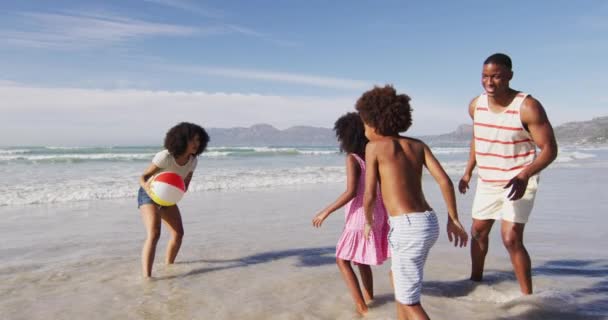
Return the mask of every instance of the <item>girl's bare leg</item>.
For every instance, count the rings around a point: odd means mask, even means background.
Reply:
[[[142,249],[142,256],[141,260],[142,268],[142,274],[144,278],[150,278],[155,255],[156,246],[160,237],[160,230],[161,220],[155,205],[151,204],[145,204],[140,207],[143,222],[146,230],[147,236]]]
[[[161,208],[161,218],[165,223],[171,233],[171,238],[168,243],[167,247],[166,256],[165,260],[166,264],[173,264],[180,249],[184,233],[181,216],[179,209],[175,204],[175,206],[165,207]]]
[[[373,287],[373,278],[372,271],[370,265],[359,264],[358,266],[361,278],[361,282],[363,286],[363,297],[367,303],[371,302],[374,298]]]
[[[351,266],[350,261],[336,258],[336,262],[346,284],[355,302],[357,311],[359,314],[364,315],[368,312],[368,308],[364,301],[359,284],[358,280]]]

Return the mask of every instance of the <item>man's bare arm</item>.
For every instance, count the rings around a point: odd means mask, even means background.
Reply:
[[[475,143],[474,128],[473,129],[472,136],[470,146],[469,158],[463,175],[459,182],[458,186],[459,190],[462,194],[466,193],[466,190],[469,189],[469,183],[474,169],[476,165],[475,147]],[[474,114],[477,101],[477,97],[470,102],[469,107],[469,114],[472,120],[474,119]]]
[[[527,129],[536,145],[540,148],[540,152],[538,156],[532,163],[527,166],[515,177],[509,181],[505,188],[512,187],[508,197],[512,200],[520,199],[524,195],[529,178],[546,168],[557,156],[558,148],[553,129],[549,121],[545,111],[541,104],[535,98],[527,97],[522,105],[520,116],[523,124]]]

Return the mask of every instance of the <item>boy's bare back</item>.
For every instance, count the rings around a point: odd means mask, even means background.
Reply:
[[[375,168],[373,173],[380,182],[381,192],[389,215],[397,215],[406,213],[427,211],[431,209],[424,196],[422,189],[422,169],[426,162],[427,147],[421,140],[399,136],[391,136],[369,142],[366,149],[366,160],[368,168]]]

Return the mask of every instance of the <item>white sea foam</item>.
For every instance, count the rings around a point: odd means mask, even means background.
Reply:
[[[105,160],[110,161],[121,161],[144,160],[148,160],[152,158],[153,154],[149,153],[139,154],[135,153],[131,154],[125,153],[119,153],[115,154],[111,153],[83,154],[38,154],[30,155],[15,153],[17,154],[0,155],[0,162],[4,161],[5,162],[24,161],[31,162],[59,162],[82,161],[88,160],[93,161]]]
[[[7,183],[0,185],[0,206],[57,203],[135,197],[138,177],[160,148],[156,147],[95,147],[85,148],[14,147],[0,149],[0,172]],[[324,184],[345,181],[344,157],[338,154],[338,149],[333,147],[212,147],[202,155],[191,185],[191,192],[203,192],[209,190],[233,190],[267,188],[305,184]],[[582,151],[572,148],[565,148],[560,151],[559,159],[550,167],[567,168],[604,168],[608,166],[605,151]],[[455,179],[463,173],[468,157],[468,148],[433,148],[443,167]]]
[[[135,197],[137,189],[137,171],[130,174],[116,174],[104,176],[97,176],[73,177],[60,182],[53,180],[45,182],[37,182],[33,180],[24,183],[12,185],[0,185],[0,194],[4,194],[0,199],[0,206],[6,206],[72,202],[77,201],[115,199]],[[190,185],[190,192],[201,192],[211,190],[234,190],[276,187],[293,185],[329,183],[344,181],[345,177],[344,167],[297,167],[299,168],[218,169],[204,172],[195,176]]]
[[[555,161],[557,163],[563,163],[570,162],[578,160],[583,160],[587,159],[594,158],[597,156],[591,153],[585,153],[578,151],[560,151]]]
[[[469,153],[469,147],[433,147],[431,149],[434,154],[456,154]]]

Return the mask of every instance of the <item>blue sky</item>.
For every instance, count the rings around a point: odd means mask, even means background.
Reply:
[[[608,1],[457,1],[205,1],[183,0],[49,1],[0,1],[0,145],[43,144],[61,145],[154,143],[159,141],[167,128],[179,121],[194,121],[206,127],[249,126],[256,123],[268,123],[280,128],[298,125],[330,127],[338,116],[351,109],[359,95],[376,84],[389,83],[412,97],[414,123],[410,134],[429,134],[449,132],[460,124],[469,122],[466,110],[469,100],[481,92],[480,77],[482,61],[493,52],[504,52],[513,57],[515,76],[511,87],[531,93],[543,103],[554,125],[608,114],[604,109],[608,104],[608,63]]]

